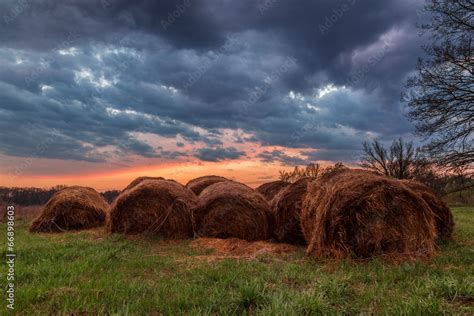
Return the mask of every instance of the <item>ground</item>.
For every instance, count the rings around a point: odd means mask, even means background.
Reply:
[[[99,229],[77,233],[61,234],[29,234],[26,221],[17,221],[15,246],[16,250],[16,286],[15,305],[17,314],[102,314],[106,312],[122,314],[201,314],[232,313],[271,314],[359,313],[392,314],[434,314],[439,313],[474,314],[474,207],[459,207],[453,209],[456,222],[454,241],[442,245],[438,255],[430,261],[389,264],[378,259],[360,263],[309,259],[304,256],[304,249],[284,245],[274,247],[264,244],[254,246],[247,243],[235,246],[231,243],[205,239],[196,241],[166,241],[157,239],[127,238],[117,235],[109,236]],[[0,287],[6,288],[6,263],[2,259]],[[0,240],[5,244],[6,225],[1,223],[2,236]],[[0,315],[6,311],[3,299]],[[1,257],[5,258],[4,246]]]

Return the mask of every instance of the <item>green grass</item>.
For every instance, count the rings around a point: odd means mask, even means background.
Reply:
[[[175,242],[142,239],[132,240],[119,236],[104,236],[92,232],[52,235],[30,235],[24,222],[18,221],[16,229],[16,312],[23,314],[102,314],[106,313],[126,315],[143,314],[291,314],[440,314],[445,313],[474,314],[474,207],[460,207],[454,209],[456,224],[454,241],[443,245],[438,256],[428,262],[412,262],[399,265],[388,264],[378,260],[362,263],[319,261],[305,258],[303,250],[285,259],[274,257],[260,257],[254,260],[227,259],[210,262],[197,258],[210,252],[189,247],[189,241]],[[3,259],[0,286],[5,289],[5,263]],[[3,299],[0,314],[6,311]],[[6,225],[1,224],[1,231],[6,232]]]

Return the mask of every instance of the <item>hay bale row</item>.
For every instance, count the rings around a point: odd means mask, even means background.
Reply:
[[[434,254],[437,241],[452,238],[453,220],[450,210],[432,190],[418,182],[393,180],[360,170],[345,170],[327,174],[315,181],[303,179],[291,184],[279,181],[262,185],[256,191],[245,185],[215,175],[191,180],[185,187],[174,181],[161,178],[140,177],[131,182],[109,208],[106,202],[97,192],[90,188],[72,187],[60,191],[47,203],[42,214],[31,226],[31,231],[39,232],[72,230],[102,226],[107,222],[107,230],[112,233],[157,235],[167,238],[188,238],[193,236],[225,238],[240,238],[248,241],[267,240],[273,237],[278,241],[295,244],[308,244],[307,255],[364,258],[376,255],[417,256]]]

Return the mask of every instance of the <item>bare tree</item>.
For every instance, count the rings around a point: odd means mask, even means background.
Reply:
[[[295,166],[293,170],[289,172],[284,170],[280,170],[279,173],[279,179],[283,181],[292,182],[294,182],[302,178],[310,177],[315,179],[319,177],[320,167],[318,163],[314,164],[312,163],[303,168],[298,167],[300,166]]]
[[[462,167],[472,168],[474,160],[474,60],[473,52],[474,16],[474,0],[428,0],[425,9],[432,17],[430,23],[421,26],[422,29],[432,35],[433,44],[424,48],[428,56],[426,60],[420,59],[417,66],[417,73],[407,81],[407,91],[404,98],[409,107],[409,116],[415,123],[418,134],[428,137],[430,141],[426,148],[427,152],[441,164],[452,169]]]
[[[379,174],[400,179],[407,179],[412,178],[412,173],[415,166],[416,156],[415,149],[412,142],[405,143],[400,137],[399,139],[394,141],[388,150],[377,140],[370,143],[368,142],[363,143],[363,151],[360,165],[364,168],[374,171]]]

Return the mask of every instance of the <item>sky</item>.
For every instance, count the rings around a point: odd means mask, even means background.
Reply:
[[[357,165],[362,142],[374,139],[389,142],[396,138],[414,139],[413,126],[405,117],[406,105],[400,100],[406,80],[414,71],[424,40],[416,26],[424,17],[422,0],[219,0],[137,1],[111,0],[19,1],[8,0],[0,2],[0,186],[26,186],[47,187],[59,184],[91,186],[99,190],[120,189],[138,175],[161,176],[183,182],[207,174],[222,175],[254,186],[278,178],[278,170],[315,162],[325,165],[340,161],[350,165]]]

